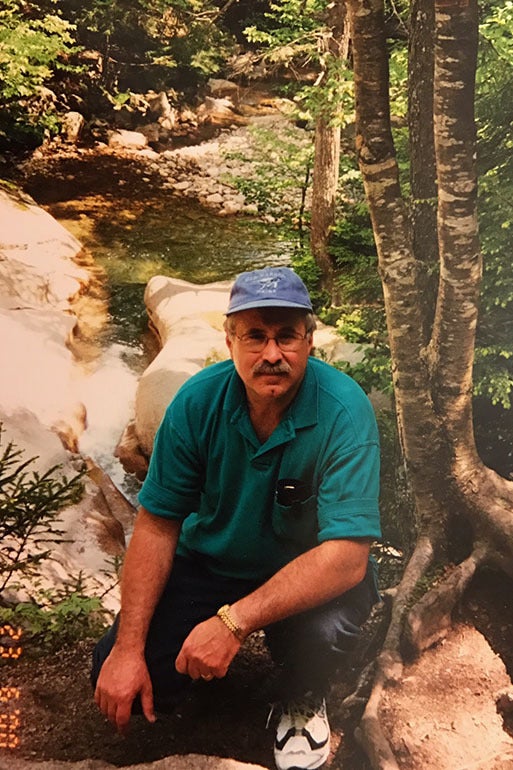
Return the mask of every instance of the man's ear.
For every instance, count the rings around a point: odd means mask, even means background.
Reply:
[[[227,333],[225,337],[226,344],[228,348],[230,356],[233,360],[233,354],[232,350],[233,342],[230,335]]]

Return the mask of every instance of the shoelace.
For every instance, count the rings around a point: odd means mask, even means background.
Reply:
[[[266,723],[266,729],[268,729],[273,714],[277,707],[281,705],[282,713],[289,715],[292,725],[297,729],[298,727],[302,728],[311,718],[318,714],[324,714],[324,704],[323,699],[315,698],[311,696],[307,696],[304,700],[298,701],[290,701],[285,704],[277,703],[272,703],[269,712]]]

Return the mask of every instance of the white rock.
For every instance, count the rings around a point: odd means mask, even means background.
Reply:
[[[158,336],[163,349],[142,375],[137,388],[135,410],[135,429],[143,454],[150,457],[155,433],[167,405],[180,386],[194,373],[203,368],[208,359],[221,360],[228,357],[223,328],[224,314],[228,301],[230,282],[219,282],[202,285],[197,285],[163,276],[155,276],[148,283],[145,294],[145,300],[152,326]]]
[[[224,199],[223,200],[223,196],[219,193],[213,193],[206,196],[206,202],[211,205],[214,204],[222,204]]]
[[[219,213],[227,215],[235,215],[241,212],[242,208],[241,204],[233,199],[229,199],[224,201],[222,211]]]
[[[64,449],[76,452],[79,438],[86,425],[86,414],[77,386],[83,376],[68,346],[77,321],[69,301],[87,286],[90,280],[89,273],[73,261],[82,249],[81,244],[27,196],[0,192],[0,372],[0,420],[6,432],[5,439],[12,439],[25,453],[25,460],[38,455],[37,469],[43,471],[61,462],[68,477],[75,472],[77,456]],[[133,507],[116,494],[98,469],[96,481],[91,478],[86,481],[86,494],[78,504],[64,510],[60,516],[65,539],[69,541],[52,547],[52,560],[41,564],[42,587],[59,585],[82,570],[88,587],[103,593],[107,587],[101,571],[107,569],[109,558],[122,554],[124,545],[123,526],[113,513],[123,511],[125,522],[133,515]],[[115,591],[111,597],[110,608],[114,610],[118,602]]]
[[[145,148],[148,144],[148,138],[139,132],[122,129],[118,130],[109,132],[108,137],[108,143],[109,147],[130,150],[136,150]]]

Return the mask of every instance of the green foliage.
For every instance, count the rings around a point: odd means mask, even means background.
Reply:
[[[16,0],[4,0],[0,13],[0,145],[8,145],[17,140],[22,143],[32,136],[37,140],[56,127],[55,110],[52,99],[48,99],[43,88],[57,73],[70,71],[69,57],[78,50],[74,43],[74,26],[57,13],[42,13],[37,5]]]
[[[363,345],[358,348],[362,354],[362,359],[356,363],[350,363],[346,361],[337,361],[334,366],[348,374],[369,394],[373,389],[388,395],[392,395],[393,390],[390,352],[385,348],[381,348],[368,345],[363,347]]]
[[[326,292],[320,289],[320,278],[321,272],[311,253],[309,247],[305,245],[303,248],[299,247],[295,250],[291,257],[291,262],[294,269],[304,282],[308,289],[314,310],[314,312],[322,316],[324,307],[329,304],[331,299]]]
[[[74,28],[68,21],[55,14],[48,14],[38,17],[36,7],[20,0],[4,0],[0,13],[0,94],[3,101],[7,101],[32,96],[37,93],[37,89],[51,78],[55,70],[67,68],[64,58],[75,51],[73,33]]]
[[[352,202],[343,201],[339,208],[335,225],[330,236],[329,249],[337,267],[336,284],[339,301],[357,303],[375,303],[380,301],[382,296],[381,284],[377,270],[377,257],[373,233],[366,203],[354,198]]]
[[[248,153],[227,153],[225,157],[229,159],[239,159],[252,165],[252,169],[246,165],[244,175],[230,175],[225,177],[226,182],[233,185],[246,196],[247,203],[256,205],[260,213],[268,213],[279,219],[297,220],[299,213],[297,201],[301,199],[304,188],[307,183],[308,171],[312,161],[313,145],[304,133],[292,127],[285,128],[278,133],[272,129],[256,126],[251,127],[252,147]]]
[[[338,309],[338,318],[336,321],[336,327],[340,334],[349,342],[356,344],[363,344],[372,342],[376,346],[384,345],[386,341],[384,317],[384,313],[382,308],[365,305],[359,306],[347,305]]]
[[[82,478],[84,472],[79,472],[69,480],[64,476],[57,478],[55,474],[61,466],[53,466],[42,474],[29,468],[36,458],[22,460],[24,451],[17,448],[13,442],[9,442],[0,456],[0,591],[4,590],[16,574],[30,576],[35,573],[39,564],[51,554],[50,546],[63,541],[63,533],[58,526],[58,511],[66,505],[78,502],[83,493]],[[2,430],[0,425],[0,443],[2,436]]]
[[[487,398],[495,406],[500,405],[505,409],[511,409],[511,393],[513,389],[513,349],[506,350],[497,345],[484,348],[480,347],[476,348],[474,375],[475,375],[475,384],[474,391],[475,395]]]
[[[490,2],[480,24],[480,35],[482,39],[494,52],[496,56],[506,62],[510,65],[513,60],[513,2],[510,0],[505,0],[505,2]]]
[[[280,0],[269,4],[269,11],[263,15],[262,23],[258,26],[247,26],[244,32],[249,42],[257,44],[264,53],[264,60],[271,65],[280,65],[293,70],[299,64],[310,62],[317,52],[317,38],[323,27],[323,21],[327,6],[326,0]]]
[[[297,118],[313,124],[320,115],[332,125],[346,126],[354,120],[353,82],[352,70],[348,63],[326,53],[323,42],[331,33],[327,25],[329,4],[324,0],[308,0],[304,2],[296,0],[280,0],[270,5],[270,11],[264,15],[260,27],[252,26],[244,30],[249,41],[257,46],[260,55],[266,66],[273,70],[288,71],[294,75],[294,80],[288,82],[284,88],[297,104]],[[313,85],[305,82],[304,72],[323,72]]]
[[[479,206],[480,233],[484,264],[480,317],[477,332],[476,362],[474,376],[476,395],[484,397],[492,403],[510,408],[513,383],[513,263],[510,257],[513,220],[513,153],[513,106],[510,96],[513,85],[513,3],[509,0],[504,3],[490,2],[483,8],[480,28],[481,40],[476,103],[478,134]]]
[[[364,305],[359,307],[349,306],[339,309],[339,317],[336,323],[337,330],[349,342],[358,345],[357,349],[361,354],[361,360],[355,363],[344,361],[335,361],[335,366],[355,379],[367,393],[375,390],[387,395],[392,395],[393,391],[391,368],[391,361],[383,307],[377,306]]]
[[[84,592],[81,575],[74,582],[61,589],[49,589],[39,591],[33,600],[17,603],[14,607],[0,607],[0,625],[8,624],[23,629],[24,648],[31,652],[51,652],[82,639],[97,638],[105,628],[110,618],[108,612],[103,608],[101,598],[88,596]]]
[[[347,62],[329,56],[325,63],[322,80],[316,86],[306,85],[296,89],[293,95],[294,100],[297,105],[298,117],[304,121],[308,121],[313,125],[318,117],[322,117],[331,126],[347,127],[354,122],[354,106],[353,73]]]
[[[110,72],[105,77],[104,87],[111,89],[117,82],[122,89],[151,87],[155,90],[168,88],[182,78],[188,78],[194,81],[218,73],[234,50],[234,40],[222,25],[222,12],[212,0],[137,0],[128,4],[122,0],[94,0],[90,3],[79,5],[72,0],[59,0],[64,12],[76,23],[80,42],[98,49],[105,55],[111,57]]]
[[[395,42],[391,47],[389,61],[389,70],[390,84],[389,88],[391,111],[392,115],[396,118],[400,117],[405,118],[407,114],[408,102],[408,90],[407,86],[408,66],[408,52],[407,47],[404,42]]]

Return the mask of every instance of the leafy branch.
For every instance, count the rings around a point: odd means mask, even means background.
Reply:
[[[33,575],[38,565],[51,554],[49,546],[65,541],[64,533],[58,526],[58,513],[64,506],[79,502],[83,492],[82,477],[86,471],[80,471],[69,480],[64,474],[59,477],[55,475],[60,469],[60,465],[53,466],[42,474],[30,468],[37,458],[23,459],[24,450],[18,449],[11,440],[0,454],[0,592],[4,591],[15,574]],[[2,428],[0,424],[0,445],[2,438]]]

